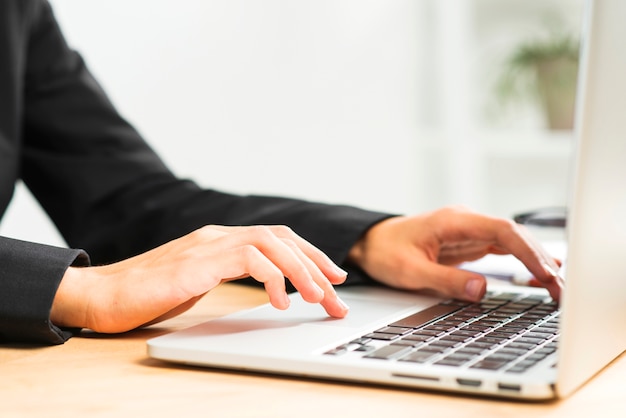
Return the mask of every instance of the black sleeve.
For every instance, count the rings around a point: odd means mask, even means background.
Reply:
[[[65,271],[71,265],[84,266],[89,264],[89,259],[83,251],[60,248],[0,237],[0,259],[2,263],[0,270],[0,335],[0,341],[12,341],[60,344],[72,335],[73,330],[57,328],[49,319],[50,311],[56,290]]]

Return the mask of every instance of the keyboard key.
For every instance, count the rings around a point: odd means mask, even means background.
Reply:
[[[424,351],[417,351],[405,355],[399,359],[399,361],[414,362],[419,363],[423,363],[434,357],[438,355],[439,353]]]
[[[429,344],[430,345],[426,345],[419,348],[418,351],[423,352],[427,352],[439,354],[442,353],[448,349],[447,347],[438,346],[434,346]]]
[[[515,365],[510,368],[506,370],[505,371],[505,372],[510,373],[522,373],[526,371],[527,369],[527,367],[519,366],[520,365]]]
[[[466,330],[464,327],[463,329],[454,331],[449,335],[453,336],[466,337],[471,338],[476,337],[482,334],[482,331],[476,331]]]
[[[523,343],[527,344],[538,345],[545,341],[544,339],[527,337],[523,336],[515,340],[518,343]]]
[[[486,334],[487,337],[500,339],[501,340],[506,340],[511,338],[518,334],[515,332],[504,331],[502,327],[490,333]]]
[[[488,315],[488,317],[493,318],[503,318],[507,319],[511,317],[512,315],[512,313],[511,312],[501,311],[494,311]]]
[[[421,342],[407,340],[403,339],[399,339],[391,343],[391,345],[398,345],[414,347],[415,346],[421,344]]]
[[[507,345],[503,346],[505,347],[499,349],[497,352],[500,353],[505,353],[515,355],[516,357],[520,357],[528,353],[528,351],[519,349],[511,348]]]
[[[346,353],[347,351],[346,347],[345,346],[341,346],[327,351],[323,354],[332,355],[341,355]]]
[[[524,332],[527,329],[524,327],[520,327],[516,326],[511,323],[508,323],[497,329],[498,332],[509,332],[517,334]]]
[[[461,329],[465,330],[481,332],[485,332],[491,330],[492,328],[491,326],[476,324],[477,323],[473,323]]]
[[[438,304],[425,309],[393,323],[389,325],[392,326],[417,328],[429,323],[434,320],[459,310],[461,307],[457,305],[448,305]]]
[[[529,328],[534,325],[535,325],[536,321],[524,319],[525,318],[522,317],[515,319],[510,322],[511,325],[518,326],[524,328]]]
[[[535,347],[535,345],[526,343],[517,342],[517,340],[512,342],[511,342],[506,345],[507,348],[514,348],[524,350],[530,350]]]
[[[457,350],[456,353],[461,354],[476,356],[481,354],[487,350],[483,348],[466,346]]]
[[[376,332],[365,335],[365,339],[366,338],[377,340],[386,340],[388,341],[393,340],[398,338],[398,335],[392,334],[388,334]]]
[[[525,360],[534,361],[536,361],[537,362],[542,360],[547,357],[548,354],[544,353],[535,352],[526,358]]]
[[[516,364],[515,366],[522,367],[527,369],[533,366],[537,363],[537,361],[525,359]]]
[[[441,340],[455,341],[460,343],[464,343],[469,341],[472,340],[472,337],[464,336],[453,333],[441,338],[443,339]]]
[[[487,336],[479,338],[475,341],[478,343],[489,344],[491,344],[491,346],[499,345],[504,339],[505,338],[493,338],[489,336],[491,334],[487,334]]]
[[[518,297],[518,295],[514,293],[510,293],[506,292],[504,293],[496,294],[490,297],[490,299],[497,300],[502,300],[509,301],[514,299]]]
[[[392,326],[388,326],[386,327],[385,327],[375,331],[377,333],[400,335],[408,333],[414,330],[413,329],[413,328],[400,327]]]
[[[423,328],[423,330],[432,331],[439,331],[443,333],[451,331],[455,329],[456,328],[455,326],[443,325],[439,325],[439,323],[436,323],[438,324],[428,326]]]
[[[429,330],[421,329],[414,332],[413,335],[429,336],[433,337],[437,337],[445,334],[445,332],[440,330]]]
[[[368,352],[372,351],[377,347],[370,345],[365,344],[356,348],[354,351],[359,352]]]
[[[542,332],[548,334],[555,335],[558,331],[558,327],[556,326],[548,326],[544,324],[541,325],[533,329],[533,332]]]
[[[472,342],[465,346],[465,348],[469,348],[485,350],[489,350],[498,344],[488,343],[484,343],[476,341]]]
[[[510,353],[502,352],[499,350],[495,352],[486,357],[486,360],[495,361],[501,361],[510,362],[520,357],[519,355]]]
[[[537,338],[537,339],[546,340],[552,337],[555,334],[542,332],[537,332],[535,328],[532,331],[525,334],[524,333],[524,337]]]
[[[477,354],[472,354],[464,353],[457,351],[450,354],[443,358],[455,360],[462,360],[466,362],[469,361],[474,358],[477,357]]]
[[[468,361],[463,359],[448,358],[446,357],[434,363],[434,364],[439,365],[449,366],[453,366],[457,367],[462,365],[466,363]]]
[[[427,335],[410,334],[403,337],[402,336],[402,340],[413,341],[411,342],[417,343],[422,342],[426,342],[434,339],[435,337]]]
[[[480,369],[493,370],[497,370],[501,368],[507,364],[507,361],[499,360],[492,360],[484,359],[471,366],[471,368]]]
[[[502,325],[502,321],[490,319],[488,318],[483,318],[474,323],[472,323],[472,326],[481,326],[490,329],[496,328]]]
[[[470,302],[464,301],[456,299],[449,299],[439,303],[439,305],[450,305],[459,307],[463,307],[473,304]]]
[[[440,352],[444,352],[453,348],[460,345],[461,344],[456,342],[442,341],[435,341],[427,345],[431,348],[440,350]]]
[[[536,353],[542,353],[548,355],[553,353],[556,351],[556,347],[549,347],[545,346],[536,351],[538,352]]]
[[[366,358],[385,359],[390,359],[398,357],[412,350],[412,348],[404,346],[396,345],[389,345],[380,348],[369,354],[365,356]]]

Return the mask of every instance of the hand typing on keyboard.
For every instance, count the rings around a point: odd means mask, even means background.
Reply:
[[[488,254],[511,254],[520,259],[541,285],[546,287],[553,299],[558,301],[564,281],[557,274],[561,262],[547,254],[540,244],[534,240],[525,227],[510,220],[482,215],[460,207],[447,207],[433,212],[407,217],[391,218],[374,225],[352,249],[349,256],[351,260],[376,280],[392,287],[413,290],[430,289],[446,296],[472,301],[480,301],[486,291],[486,280],[482,275],[456,268],[462,262],[476,260]]]

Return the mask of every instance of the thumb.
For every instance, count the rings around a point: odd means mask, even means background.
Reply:
[[[440,293],[453,298],[476,302],[480,301],[483,297],[486,291],[486,281],[485,277],[479,274],[449,266],[433,263],[426,273],[427,288],[428,287]]]

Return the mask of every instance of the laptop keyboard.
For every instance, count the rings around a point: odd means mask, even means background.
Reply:
[[[499,293],[489,292],[480,303],[471,303],[455,300],[448,300],[376,330],[326,352],[327,355],[358,354],[367,359],[399,361],[476,369],[499,370],[509,373],[522,373],[556,351],[559,333],[558,319],[559,313],[557,304],[548,297],[536,295],[520,295],[516,293]]]

